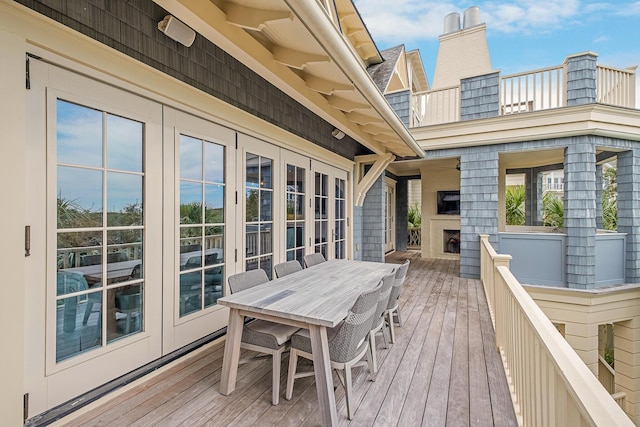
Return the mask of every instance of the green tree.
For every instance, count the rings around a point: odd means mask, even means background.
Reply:
[[[411,228],[417,228],[421,226],[421,213],[420,209],[417,204],[415,204],[409,207],[408,214],[408,227]]]
[[[507,225],[525,225],[525,187],[522,185],[515,185],[513,186],[508,186],[506,192],[506,221]]]
[[[550,192],[548,192],[543,195],[543,226],[550,226],[556,228],[562,228],[564,221],[564,210],[563,199]]]
[[[613,162],[605,165],[603,170],[602,214],[602,220],[603,228],[609,230],[616,230],[617,228],[617,180],[617,164]]]

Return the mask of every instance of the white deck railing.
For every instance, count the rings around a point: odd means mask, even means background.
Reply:
[[[424,117],[422,121],[422,125],[431,125],[445,123],[456,122],[460,120],[460,85],[448,87],[416,94],[416,96],[424,98]]]
[[[504,76],[500,78],[500,95],[501,115],[514,114],[564,106],[565,99],[564,74],[562,66],[557,66]]]
[[[500,77],[500,115],[507,115],[541,110],[566,106],[566,71],[563,65],[554,66]],[[430,125],[460,121],[460,85],[413,94],[413,112],[417,114],[410,126]],[[636,67],[621,69],[600,65],[596,65],[596,102],[624,107],[635,108],[636,96]],[[423,118],[418,117],[422,113]]]
[[[512,274],[509,269],[510,256],[497,254],[488,240],[489,236],[481,235],[481,277],[490,307],[495,329],[497,345],[502,357],[514,404],[514,408],[520,425],[531,426],[633,426],[632,422],[578,356]]]
[[[596,102],[601,103],[633,108],[635,107],[636,67],[625,69],[621,69],[605,66],[597,65],[596,74]]]

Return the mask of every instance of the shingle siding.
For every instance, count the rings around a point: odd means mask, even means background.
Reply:
[[[410,93],[407,89],[407,91],[397,92],[390,94],[385,95],[385,97],[398,116],[400,118],[407,128],[411,125],[409,124],[410,116]]]
[[[500,107],[499,98],[499,72],[489,74],[461,80],[461,107],[460,112],[462,121],[476,119],[492,117],[498,116]]]
[[[498,230],[498,152],[491,149],[482,149],[476,152],[469,152],[460,156],[460,179],[461,213],[460,248],[461,254],[460,271],[461,277],[474,278],[480,277],[480,251],[479,234],[490,234],[490,241],[495,244]]]
[[[567,70],[567,105],[570,106],[594,103],[596,102],[596,70],[597,56],[593,54],[583,54],[585,55],[575,56],[568,59],[566,64]]]
[[[205,38],[197,34],[193,45],[188,48],[172,40],[158,30],[157,24],[168,13],[152,1],[144,0],[82,0],[72,1],[50,0],[15,0],[18,2],[75,30],[183,82],[253,115],[351,160],[357,155],[371,153],[348,136],[338,141],[330,135],[334,127],[261,77]]]
[[[640,149],[626,151],[618,154],[617,159],[618,213],[618,232],[627,233],[626,246],[626,283],[636,283],[640,282]]]
[[[381,174],[369,190],[364,200],[362,210],[363,214],[362,219],[362,254],[361,259],[365,261],[384,262],[384,240],[385,216],[384,212],[385,206],[384,181],[384,174]]]
[[[584,289],[591,289],[595,287],[596,277],[595,259],[596,204],[595,200],[596,194],[595,146],[588,136],[571,138],[571,143],[566,147],[565,154],[564,183],[565,187],[564,198],[564,229],[567,236],[567,280],[569,287]]]

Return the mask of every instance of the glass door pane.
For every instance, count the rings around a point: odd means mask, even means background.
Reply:
[[[57,247],[56,256],[57,276],[55,305],[56,319],[56,363],[84,352],[102,347],[121,338],[144,331],[143,307],[144,279],[143,271],[144,211],[143,189],[144,185],[143,154],[144,125],[140,122],[74,103],[59,98],[56,102],[56,145]]]
[[[179,223],[179,243],[178,263],[180,267],[178,296],[180,317],[199,312],[216,304],[217,299],[223,295],[225,217],[225,147],[202,139],[180,134],[179,141],[180,175],[179,198],[180,202]]]
[[[271,277],[273,262],[273,244],[272,240],[273,220],[273,183],[274,163],[273,159],[247,152],[245,156],[245,265],[245,271],[261,268]]]
[[[345,189],[346,185],[346,180],[339,178],[335,178],[335,198],[334,196],[335,204],[334,233],[335,259],[342,259],[346,258],[346,193]]]
[[[329,200],[329,175],[319,172],[315,172],[314,201],[314,227],[315,231],[314,235],[315,239],[313,243],[313,252],[320,253],[327,259],[329,259],[328,246],[329,238],[329,212],[328,208]]]
[[[306,169],[292,164],[287,164],[286,177],[286,244],[285,248],[286,260],[297,260],[304,266],[303,259],[305,253],[305,239],[306,217],[305,203],[306,189]]]

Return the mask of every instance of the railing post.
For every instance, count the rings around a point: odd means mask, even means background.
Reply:
[[[569,56],[565,59],[566,71],[566,80],[567,88],[566,92],[567,106],[571,106],[596,103],[596,66],[597,54],[590,52],[587,52]]]
[[[629,101],[629,105],[624,105],[631,108],[635,108],[634,102],[636,98],[636,74],[637,66],[632,66],[634,67],[629,67],[625,68],[629,71],[629,95],[628,97]]]
[[[493,285],[492,283],[493,292],[495,319],[495,323],[494,327],[496,339],[496,347],[499,351],[500,347],[503,346],[504,342],[505,324],[508,320],[505,315],[504,299],[502,295],[505,291],[504,287],[498,286],[498,282],[497,278],[501,276],[497,268],[505,266],[508,270],[512,257],[511,255],[497,254],[493,257]]]

